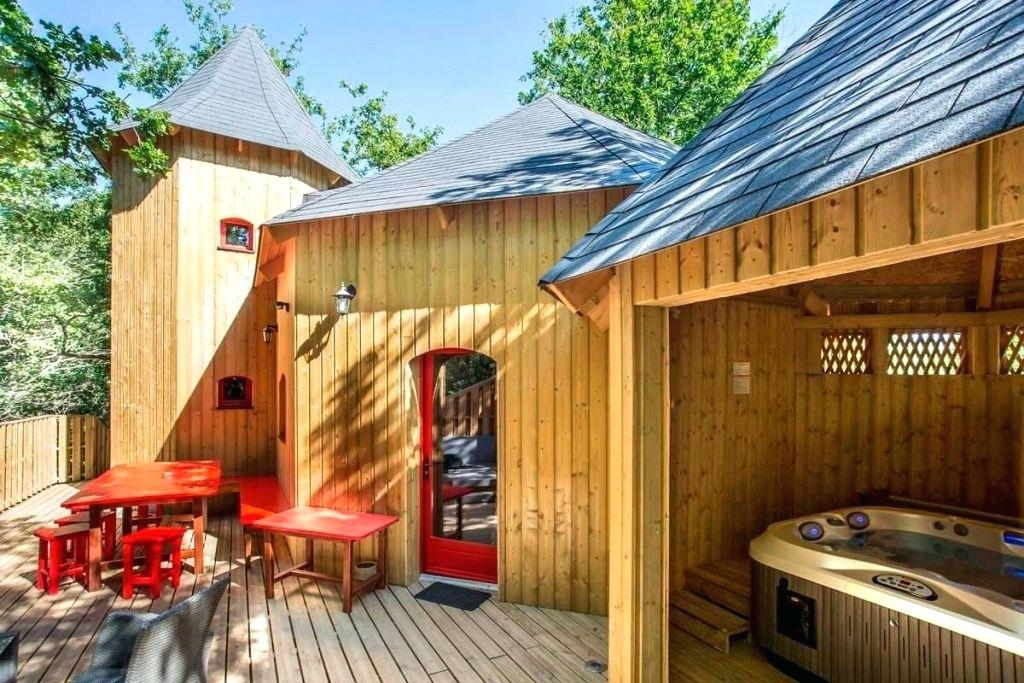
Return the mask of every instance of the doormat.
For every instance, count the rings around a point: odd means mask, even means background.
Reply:
[[[468,611],[475,610],[491,597],[490,593],[436,581],[414,596],[419,599]]]

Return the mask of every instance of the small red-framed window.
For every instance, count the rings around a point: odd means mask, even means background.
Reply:
[[[217,407],[222,409],[243,408],[252,408],[252,382],[249,378],[242,376],[227,376],[218,380],[217,395]]]
[[[220,237],[219,248],[223,250],[252,253],[254,249],[254,229],[252,223],[240,218],[225,218],[220,221]]]

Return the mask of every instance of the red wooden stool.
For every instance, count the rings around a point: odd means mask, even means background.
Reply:
[[[185,530],[181,528],[163,527],[150,527],[130,534],[122,538],[124,561],[122,597],[131,598],[136,587],[148,585],[150,597],[154,599],[159,598],[163,581],[169,579],[172,587],[177,588],[180,582],[181,566],[181,545]],[[141,546],[145,549],[143,573],[136,573],[134,565],[135,561],[134,553],[136,546]],[[170,545],[169,557],[170,568],[163,567],[164,547]]]
[[[88,542],[89,526],[85,524],[74,524],[58,527],[42,527],[33,533],[39,540],[39,551],[37,569],[37,588],[45,590],[51,595],[57,594],[60,578],[73,577],[84,585],[86,569],[85,561]]]
[[[114,511],[105,511],[101,516],[102,554],[104,560],[109,561],[114,558],[116,539],[116,515]],[[80,524],[88,524],[89,520],[89,512],[81,512],[57,519],[55,522],[58,526],[64,526]]]

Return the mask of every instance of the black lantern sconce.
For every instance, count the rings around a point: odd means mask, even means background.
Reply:
[[[272,340],[272,335],[278,331],[278,326],[275,324],[270,324],[265,326],[262,330],[262,336],[264,343],[269,345]]]
[[[339,316],[343,316],[349,313],[353,299],[356,297],[356,286],[352,283],[342,282],[333,296],[335,300],[335,309]]]

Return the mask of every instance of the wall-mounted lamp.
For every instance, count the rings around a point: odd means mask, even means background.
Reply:
[[[342,282],[334,295],[336,311],[341,317],[349,313],[352,301],[356,296],[356,286],[352,283]]]
[[[278,310],[284,310],[285,312],[289,312],[290,306],[288,302],[280,301],[275,301],[275,308]]]
[[[264,343],[269,345],[272,339],[272,335],[278,331],[278,326],[275,324],[269,324],[262,329],[262,336]]]

